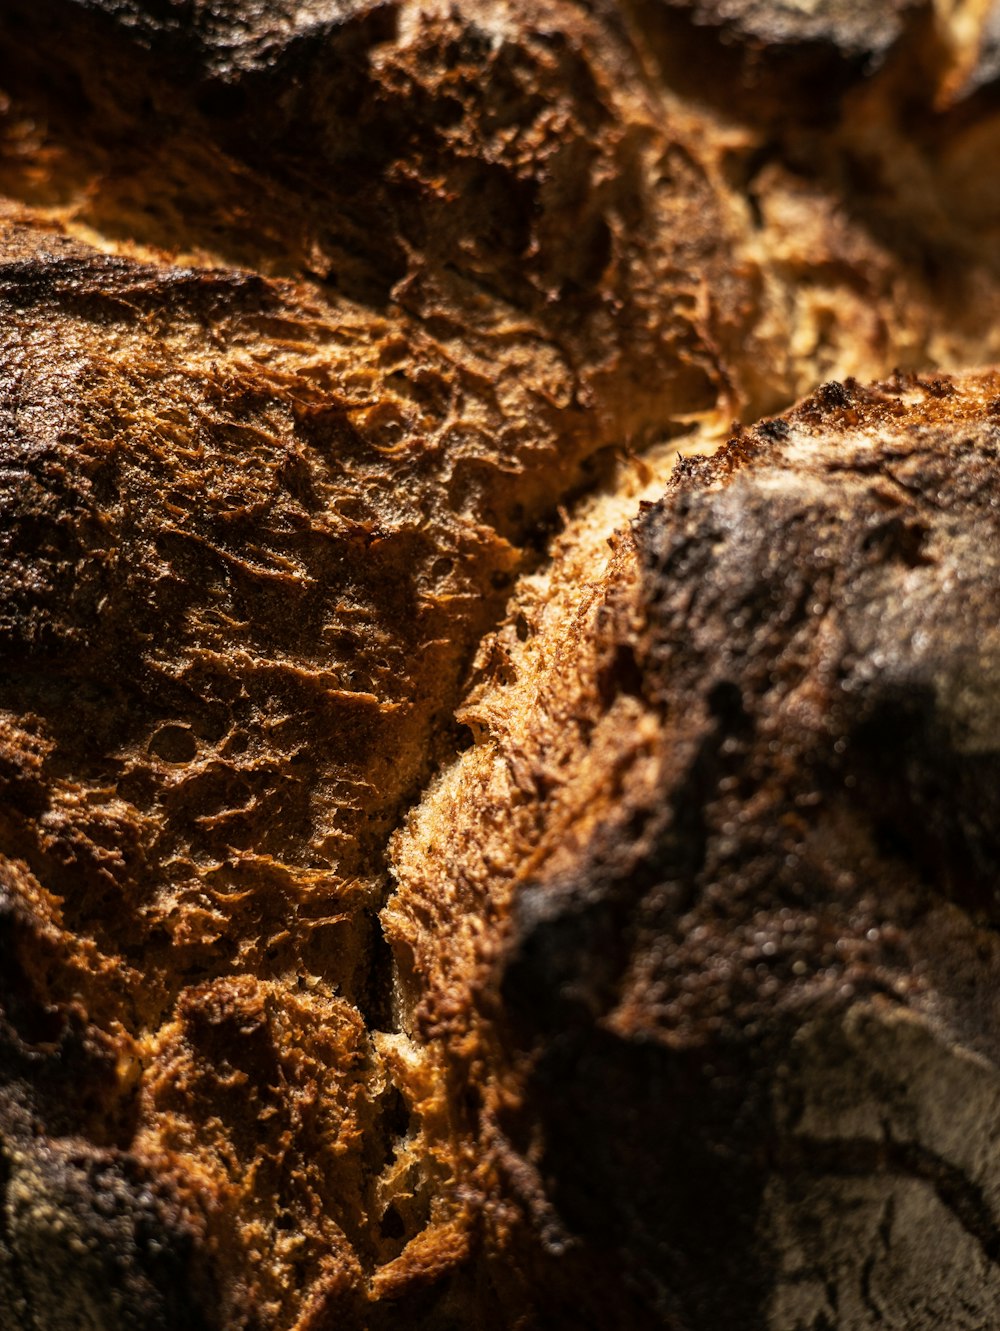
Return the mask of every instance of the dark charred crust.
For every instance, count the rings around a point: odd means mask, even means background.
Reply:
[[[98,254],[59,235],[48,238],[14,229],[8,237],[0,267],[0,301],[14,309],[30,309],[45,305],[85,314],[119,307],[123,317],[135,321],[140,311],[161,309],[167,304],[180,315],[199,311],[210,316],[227,308],[258,309],[278,306],[279,298],[267,282],[253,273],[155,268],[114,256]]]
[[[25,1331],[78,1331],[85,1327],[120,1327],[125,1331],[169,1331],[181,1325],[194,1331],[210,1331],[222,1323],[206,1315],[216,1299],[196,1250],[202,1235],[193,1226],[179,1197],[162,1180],[128,1155],[96,1152],[89,1148],[31,1142],[11,1137],[4,1142],[4,1223],[0,1230],[0,1289],[6,1274],[18,1290],[17,1308]]]
[[[802,788],[785,790],[781,801],[788,809],[817,787],[828,801],[836,791],[856,790],[860,808],[882,807],[874,838],[906,844],[923,877],[945,892],[960,891],[965,907],[994,910],[997,755],[991,738],[995,663],[984,648],[979,628],[994,594],[998,540],[994,497],[999,437],[978,396],[967,406],[950,382],[911,380],[907,387],[917,403],[904,403],[899,390],[828,384],[788,416],[789,432],[775,439],[772,425],[755,431],[761,443],[736,441],[706,468],[710,487],[696,492],[688,481],[642,519],[636,534],[648,580],[649,648],[645,669],[660,681],[660,697],[674,696],[683,677],[697,688],[699,714],[711,715],[716,680],[738,680],[753,731],[774,728],[763,720],[774,707],[783,717],[782,755],[797,754],[793,771]],[[821,670],[814,735],[780,711],[811,670]],[[681,586],[698,585],[697,610],[680,616]],[[823,653],[809,643],[820,630],[834,637]],[[835,448],[833,439],[855,431],[858,445]],[[766,764],[754,773],[754,789],[767,790]],[[958,578],[964,590],[961,606],[950,596]],[[945,789],[962,792],[957,802],[944,798]],[[967,676],[974,658],[977,683]]]
[[[803,1031],[819,1016],[834,1023],[855,1003],[948,1004],[961,1028],[975,1027],[988,980],[971,992],[959,972],[979,954],[983,927],[996,928],[1000,874],[1000,664],[991,632],[1000,586],[1000,434],[990,412],[993,377],[964,382],[899,378],[882,385],[828,384],[784,417],[740,433],[716,456],[680,465],[662,502],[646,509],[633,528],[641,572],[640,692],[659,714],[661,779],[653,803],[607,819],[569,875],[528,881],[514,904],[511,938],[499,971],[505,1038],[522,1076],[520,1100],[505,1122],[509,1137],[531,1143],[538,1187],[586,1258],[614,1248],[641,1305],[608,1325],[752,1326],[764,1318],[775,1269],[760,1220],[769,1177],[848,1167],[839,1143],[775,1147],[774,1086]],[[859,1147],[857,1173],[869,1179],[885,1169],[928,1183],[978,1242],[995,1251],[995,1229],[977,1184],[920,1145]],[[950,970],[936,968],[933,996],[922,985],[925,920],[952,904],[960,910]],[[569,1257],[560,1279],[581,1279]],[[884,1114],[897,1112],[887,1089]]]

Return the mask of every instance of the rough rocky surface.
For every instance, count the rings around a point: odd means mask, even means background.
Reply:
[[[993,1314],[993,887],[996,854],[994,381],[991,376],[852,383],[912,367],[986,364],[998,356],[997,212],[983,170],[1000,132],[990,85],[990,21],[928,25],[924,10],[819,5],[808,23],[782,6],[629,4],[11,0],[0,16],[0,1318],[22,1331],[509,1327],[908,1326],[989,1325]],[[676,450],[711,449],[730,419],[773,413],[832,375],[843,381],[669,477]],[[963,1099],[961,1127],[949,1126],[937,1086]]]

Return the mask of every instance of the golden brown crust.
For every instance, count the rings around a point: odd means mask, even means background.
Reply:
[[[994,358],[997,267],[972,162],[996,132],[988,97],[965,82],[973,41],[956,58],[901,5],[869,16],[825,6],[805,35],[765,4],[722,10],[641,4],[195,3],[180,11],[141,0],[11,0],[0,17],[0,680],[0,1307],[28,1331],[137,1326],[245,1328],[573,1324],[583,1299],[596,1326],[687,1318],[702,1289],[650,1256],[644,1235],[599,1240],[562,1159],[554,1192],[536,1173],[573,1070],[535,1058],[536,1023],[574,1022],[573,969],[592,962],[597,990],[624,965],[609,942],[651,851],[636,812],[667,818],[657,607],[665,592],[655,518],[623,532],[639,498],[658,498],[677,446],[710,448],[731,416],[775,411],[823,378]],[[804,405],[788,427],[810,433],[809,412],[847,412],[831,430],[887,430],[898,412],[942,443],[949,420],[981,428],[985,379],[946,392],[903,381]],[[729,475],[805,474],[764,427],[671,483],[670,496],[730,494]],[[646,1072],[619,1058],[611,1021],[606,1065],[624,1080],[614,1134],[655,1106]],[[602,1163],[603,1227],[618,1223],[618,1168],[656,1178],[665,1159],[643,1147]],[[775,122],[774,107],[803,101],[817,69],[837,70],[821,112]],[[560,935],[575,873],[596,912],[580,938]],[[628,1000],[645,1021],[653,941],[635,957]],[[929,77],[910,124],[913,52]],[[692,702],[689,747],[709,723]],[[587,1114],[568,1141],[591,1150]],[[534,953],[552,919],[559,946]],[[706,33],[718,16],[737,47]],[[877,191],[849,186],[863,164]],[[922,185],[940,172],[956,198]]]

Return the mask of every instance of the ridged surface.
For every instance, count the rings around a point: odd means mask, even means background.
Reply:
[[[993,864],[994,381],[900,377],[872,390],[836,386],[668,479],[676,452],[711,450],[732,420],[779,410],[824,379],[988,363],[998,355],[997,211],[984,165],[997,145],[988,18],[822,4],[807,22],[773,5],[296,3],[11,0],[0,20],[0,1309],[19,1331],[619,1326],[824,1325],[832,1276],[810,1295],[787,1233],[826,1233],[850,1284],[852,1244],[797,1183],[822,1129],[795,1098],[823,1077],[808,1031],[849,1044],[877,994],[911,1014],[945,1068],[974,1056],[990,1076]],[[919,1181],[992,1253],[991,1175],[927,1131],[896,1155],[864,1126],[809,1158],[847,1174],[891,1175]],[[879,1276],[882,1302],[935,1264],[919,1254]],[[843,707],[827,676],[839,660],[849,682]],[[859,1057],[856,1095],[879,1098]]]

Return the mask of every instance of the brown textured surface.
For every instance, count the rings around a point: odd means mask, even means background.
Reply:
[[[998,135],[988,76],[989,28],[932,30],[917,11],[821,6],[807,33],[775,5],[713,10],[646,4],[191,3],[11,0],[0,21],[0,1311],[20,1331],[370,1327],[823,1325],[788,1232],[851,1248],[806,1185],[837,1170],[873,1181],[871,1228],[882,1233],[880,1176],[935,1183],[941,1204],[991,1253],[991,1182],[928,1132],[897,1151],[864,1122],[847,1145],[819,1146],[807,1099],[832,1075],[821,1052],[890,1028],[844,1007],[875,994],[909,1012],[949,1075],[956,1046],[985,1061],[970,1137],[989,1119],[993,958],[986,928],[996,845],[993,697],[993,379],[899,381],[875,391],[836,387],[681,472],[628,536],[634,505],[662,493],[676,445],[710,448],[729,419],[777,410],[824,378],[991,361],[997,354],[996,208],[981,173]],[[879,1103],[865,1058],[853,1054],[844,1098]],[[943,932],[971,987],[932,971]],[[882,1303],[929,1261],[900,1259]]]
[[[736,435],[719,455],[678,466],[662,501],[647,507],[600,577],[517,648],[516,616],[536,612],[540,599],[526,586],[510,626],[511,664],[463,713],[480,738],[439,781],[396,846],[400,886],[386,914],[391,939],[413,962],[414,1029],[447,1040],[443,1075],[484,1088],[473,1121],[499,1198],[518,1199],[543,1254],[548,1318],[564,1321],[579,1291],[595,1279],[594,1325],[879,1326],[870,1310],[835,1320],[838,1282],[851,1294],[851,1218],[837,1213],[837,1178],[867,1178],[884,1209],[887,1178],[919,1182],[966,1230],[962,1261],[997,1252],[996,1170],[987,1116],[972,1108],[976,1146],[952,1131],[944,1152],[920,1119],[948,1122],[966,1059],[997,1094],[995,887],[998,863],[997,477],[1000,379],[993,374],[964,381],[900,379],[871,390],[831,383],[788,415]],[[941,1225],[918,1196],[909,1219],[872,1252],[859,1232],[853,1257],[888,1283],[889,1324],[929,1328],[959,1296],[972,1302],[971,1326],[989,1326],[996,1308],[992,1275],[964,1290],[927,1228]],[[585,533],[569,532],[542,606],[560,597]],[[817,1250],[783,1275],[831,1209],[838,1254]],[[891,1026],[909,1017],[914,1045],[938,1049],[933,1076]],[[822,1293],[808,1317],[793,1292],[804,1277]],[[794,1221],[767,1193],[770,1184],[799,1199]],[[808,1127],[808,1103],[826,1120],[818,1142]],[[414,926],[436,909],[432,935]],[[857,1143],[851,1117],[866,1119]]]

